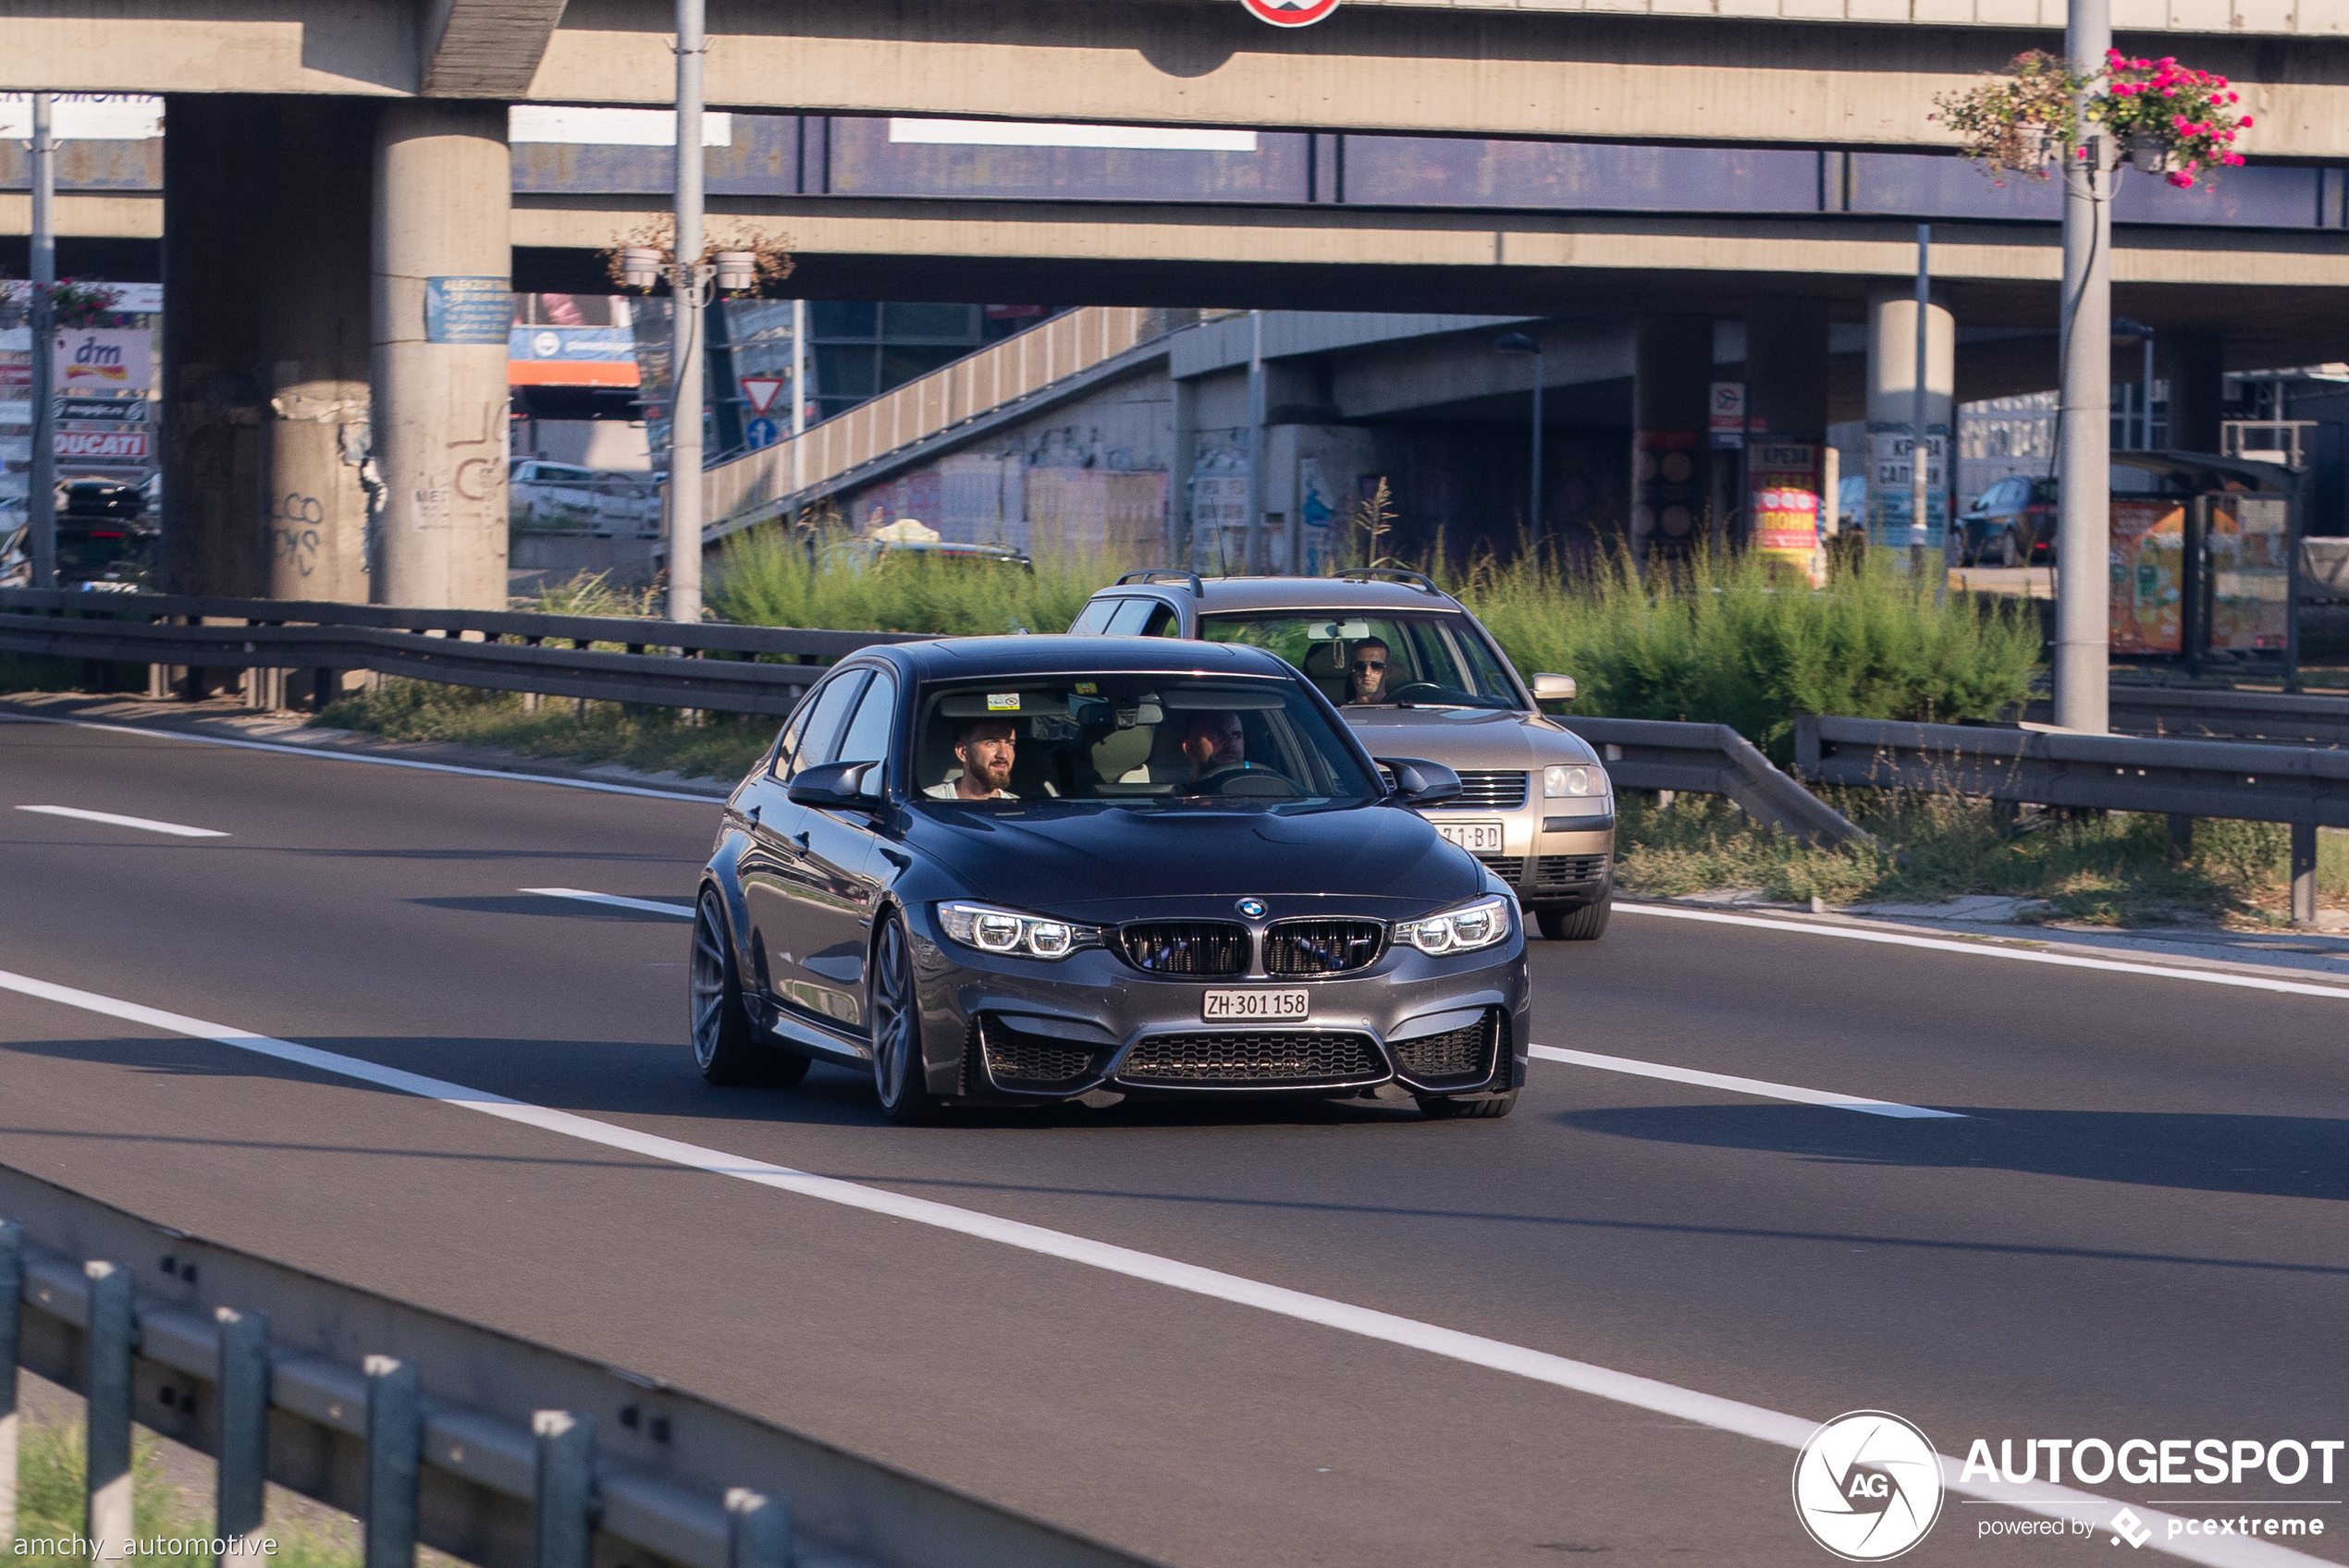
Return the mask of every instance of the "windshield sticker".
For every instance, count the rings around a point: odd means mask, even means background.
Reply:
[[[1004,711],[1016,712],[1020,709],[1020,694],[1015,693],[989,693],[987,697],[987,707],[990,712]]]

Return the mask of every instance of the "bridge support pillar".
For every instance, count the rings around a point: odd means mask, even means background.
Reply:
[[[1777,490],[1791,489],[1789,447],[1808,446],[1814,454],[1809,489],[1822,497],[1818,513],[1822,533],[1832,521],[1832,497],[1827,496],[1824,473],[1828,405],[1829,328],[1826,300],[1814,298],[1758,298],[1750,303],[1745,324],[1747,406],[1754,432],[1749,435],[1744,527],[1749,540],[1755,534],[1758,508],[1753,495],[1765,484]],[[1772,459],[1771,468],[1761,467],[1760,458]],[[1776,524],[1782,535],[1787,523]]]
[[[2216,332],[2163,332],[2156,337],[2156,374],[2168,384],[2167,412],[2168,446],[2173,449],[2217,454],[2221,449],[2224,388],[2224,339]]]
[[[419,99],[385,105],[375,143],[373,305],[374,450],[383,486],[374,595],[378,602],[424,607],[496,608],[506,604],[508,400],[506,361],[510,313],[509,235],[511,178],[504,104]]]
[[[166,255],[164,585],[187,594],[364,602],[366,497],[360,482],[368,430],[367,322],[368,148],[377,107],[367,101],[222,94],[173,95],[165,153]]]
[[[1634,559],[1642,562],[1685,557],[1701,536],[1710,388],[1714,361],[1714,325],[1707,315],[1643,315],[1636,321],[1633,387],[1632,502],[1630,546]]]
[[[1869,313],[1867,419],[1870,476],[1864,525],[1872,543],[1939,550],[1943,546],[1949,517],[1948,508],[1954,471],[1943,464],[1940,491],[1928,496],[1925,531],[1912,536],[1913,496],[1910,484],[1878,488],[1877,475],[1909,467],[1902,460],[1914,432],[1919,370],[1916,349],[1917,304],[1912,290],[1884,290],[1871,296]],[[1953,459],[1955,322],[1937,289],[1926,309],[1926,351],[1924,368],[1926,438],[1938,436]]]

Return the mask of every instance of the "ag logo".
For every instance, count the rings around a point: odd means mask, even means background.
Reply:
[[[1799,1517],[1813,1538],[1832,1555],[1852,1562],[1882,1562],[1900,1555],[1925,1537],[1937,1520],[1945,1497],[1938,1458],[1926,1436],[1906,1420],[1882,1411],[1855,1411],[1821,1426],[1799,1454],[1793,1478],[1793,1495]]]
[[[1244,6],[1259,19],[1275,26],[1290,28],[1307,26],[1325,18],[1337,8],[1338,0],[1243,0]]]

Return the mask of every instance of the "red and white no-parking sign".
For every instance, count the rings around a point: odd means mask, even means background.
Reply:
[[[1280,27],[1302,27],[1322,20],[1336,9],[1340,0],[1241,0],[1246,8],[1260,20]]]

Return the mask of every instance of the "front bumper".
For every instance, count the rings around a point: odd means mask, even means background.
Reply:
[[[1506,811],[1472,808],[1424,810],[1420,814],[1437,826],[1500,823],[1504,843],[1498,851],[1474,851],[1477,859],[1518,894],[1521,905],[1527,909],[1574,910],[1605,899],[1612,885],[1615,823],[1614,796],[1543,799],[1537,792],[1522,806]]]
[[[1522,1084],[1530,1025],[1523,933],[1486,951],[1440,958],[1393,946],[1364,971],[1334,977],[1176,978],[1146,974],[1109,950],[1088,949],[1054,963],[976,953],[945,938],[927,911],[907,911],[923,1016],[924,1054],[931,1093],[961,1100],[1015,1103],[1065,1101],[1101,1090],[1133,1096],[1263,1095],[1492,1094]],[[1210,989],[1307,990],[1310,1013],[1304,1021],[1239,1024],[1203,1021],[1203,996]]]

